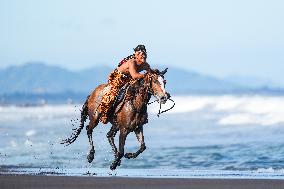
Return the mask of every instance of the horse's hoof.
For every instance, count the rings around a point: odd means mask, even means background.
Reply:
[[[120,166],[121,164],[121,160],[119,160],[117,164],[117,166]]]
[[[135,153],[127,153],[123,156],[128,159],[135,158]]]
[[[94,157],[94,155],[93,154],[89,154],[87,157],[88,162],[91,163],[93,161]]]
[[[110,167],[110,168],[112,171],[116,169],[117,166],[116,163],[112,163]]]
[[[87,157],[88,162],[91,163],[93,161],[94,157],[94,155],[95,151],[93,150],[91,150]]]
[[[117,167],[118,166],[122,165],[121,164],[121,160],[116,160],[111,164],[110,168],[111,170],[115,170]]]

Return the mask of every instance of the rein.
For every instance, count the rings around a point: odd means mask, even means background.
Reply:
[[[162,113],[164,113],[174,108],[175,104],[174,99],[173,101],[170,97],[168,100],[169,100],[174,103],[173,104],[170,108],[169,108],[165,110],[161,111],[161,103],[159,103],[159,100],[155,100],[147,104],[149,105],[155,102],[158,102],[160,105],[159,112],[157,114],[158,118]]]

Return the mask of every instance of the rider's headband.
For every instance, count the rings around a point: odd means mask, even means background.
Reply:
[[[139,52],[145,54],[143,55],[147,56],[147,52],[140,50],[141,51],[136,51],[134,52]]]

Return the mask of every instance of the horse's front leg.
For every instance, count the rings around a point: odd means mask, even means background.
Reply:
[[[114,125],[113,124],[110,130],[107,134],[107,136],[110,146],[111,144],[112,150],[113,151],[115,158],[117,155],[117,148],[114,142],[114,138],[116,134],[119,129]],[[119,167],[120,163],[120,161],[118,165]]]
[[[124,156],[124,157],[129,159],[131,158],[135,158],[145,150],[146,148],[144,140],[143,129],[143,127],[139,127],[139,129],[135,130],[135,132],[137,139],[140,144],[140,146],[139,150],[138,150],[134,153],[126,153]]]
[[[107,134],[107,136],[110,146],[111,144],[112,150],[114,153],[115,156],[117,154],[117,150],[116,146],[114,142],[114,138],[118,130],[118,128],[117,128],[113,125],[110,130]]]
[[[118,165],[120,165],[121,159],[124,155],[124,149],[126,138],[129,132],[125,130],[120,130],[119,143],[119,152],[116,154],[115,159],[111,165],[110,168],[111,170],[115,170]]]

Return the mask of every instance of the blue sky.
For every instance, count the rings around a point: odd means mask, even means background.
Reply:
[[[114,68],[120,59],[132,53],[132,48],[141,43],[146,45],[148,52],[148,61],[152,64],[162,64],[180,67],[219,77],[224,77],[230,75],[243,75],[266,78],[284,86],[283,72],[284,68],[284,1],[278,0],[229,0],[169,1],[165,0],[123,1],[107,0],[103,1],[87,0],[50,0],[46,1],[30,0],[9,0],[0,2],[0,68],[32,61],[42,61],[50,64],[62,66],[71,69],[83,69],[99,64],[105,64]]]

